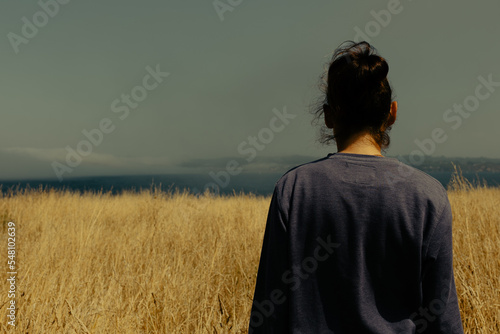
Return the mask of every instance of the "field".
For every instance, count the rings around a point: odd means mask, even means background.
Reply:
[[[44,333],[246,333],[266,217],[270,198],[245,195],[230,197],[193,196],[186,193],[165,194],[154,190],[140,193],[127,193],[117,196],[102,193],[81,195],[71,192],[35,189],[20,194],[0,196],[0,219],[1,223],[0,254],[2,277],[0,285],[0,332]],[[455,275],[465,333],[500,333],[500,189],[469,185],[456,174],[456,181],[448,191],[454,218],[454,257]],[[16,329],[7,324],[8,299],[7,230],[9,221],[15,222],[16,244]]]

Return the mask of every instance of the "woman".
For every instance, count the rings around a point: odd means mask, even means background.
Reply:
[[[324,141],[335,140],[338,151],[323,158],[291,169],[277,181],[269,209],[248,333],[463,333],[452,267],[452,216],[446,190],[439,182],[427,174],[381,154],[390,144],[388,133],[396,119],[397,109],[387,77],[389,68],[387,62],[376,54],[371,44],[351,42],[335,51],[327,73],[324,104],[317,112],[333,135],[327,134]]]

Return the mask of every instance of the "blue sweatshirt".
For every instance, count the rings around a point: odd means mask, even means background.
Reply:
[[[269,208],[249,325],[249,333],[356,333],[390,334],[429,333],[463,333],[452,266],[452,214],[446,190],[436,179],[393,158],[344,153],[335,153],[323,158],[291,169],[277,181]]]

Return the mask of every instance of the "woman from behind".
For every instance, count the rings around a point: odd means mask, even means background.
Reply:
[[[323,141],[336,141],[337,152],[289,170],[276,183],[268,214],[249,325],[249,333],[371,333],[376,334],[423,333],[463,333],[453,273],[452,234],[452,216],[446,190],[439,182],[427,174],[404,164],[393,158],[384,157],[382,153],[390,144],[389,132],[396,119],[397,108],[387,76],[390,67],[370,44],[350,42],[336,50],[327,71],[324,100],[317,112],[318,118],[324,119]]]

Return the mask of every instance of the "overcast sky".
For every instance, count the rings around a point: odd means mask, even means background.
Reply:
[[[0,179],[111,174],[192,172],[204,162],[217,161],[224,165],[233,158],[251,162],[294,155],[321,157],[336,150],[336,146],[323,146],[317,143],[317,127],[311,125],[310,105],[319,97],[319,78],[336,47],[344,41],[368,38],[390,65],[389,77],[399,104],[398,119],[391,133],[392,144],[386,155],[395,156],[419,151],[429,155],[500,158],[498,127],[500,123],[500,46],[498,42],[500,1],[473,1],[387,0],[381,1],[270,1],[256,0],[184,1],[122,0],[94,1],[43,0],[37,1],[4,1],[1,5],[0,87],[1,91],[0,154]]]

